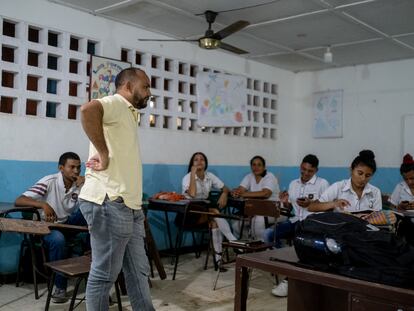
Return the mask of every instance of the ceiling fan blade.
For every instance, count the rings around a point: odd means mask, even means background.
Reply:
[[[247,54],[248,52],[246,51],[233,46],[225,43],[221,41],[220,48],[237,54]]]
[[[176,41],[181,42],[196,42],[199,40],[197,39],[138,39],[138,41],[146,41],[163,42],[172,42]]]
[[[249,25],[250,23],[247,21],[240,20],[232,24],[213,34],[213,38],[221,40],[222,39],[238,31],[239,31]]]

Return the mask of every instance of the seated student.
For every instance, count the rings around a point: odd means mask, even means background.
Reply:
[[[293,208],[294,216],[290,218],[285,222],[276,224],[276,229],[272,228],[268,228],[265,232],[264,237],[266,243],[272,243],[274,239],[276,235],[276,242],[275,246],[278,248],[281,247],[280,239],[289,236],[293,235],[296,223],[305,219],[311,213],[307,210],[312,201],[317,200],[324,191],[328,188],[329,184],[326,180],[316,175],[318,170],[319,160],[315,155],[309,154],[304,157],[300,166],[300,178],[293,180],[289,185],[288,192],[283,192],[280,194],[280,198],[285,207]],[[287,279],[285,279],[272,289],[272,294],[278,297],[286,297],[288,293],[288,284]]]
[[[86,222],[83,217],[78,207],[78,195],[85,179],[83,176],[80,176],[81,164],[79,156],[75,153],[71,152],[66,152],[59,157],[59,172],[55,174],[46,176],[41,179],[35,184],[16,199],[15,206],[32,206],[41,209],[41,215],[42,219],[48,222],[55,222],[74,225],[79,225],[86,226]],[[57,230],[52,230],[51,233],[42,238],[48,251],[48,261],[54,261],[67,258],[65,246],[66,240],[69,236]],[[55,291],[53,295],[55,303],[62,303],[68,300],[66,296],[67,279],[58,274],[55,280]]]
[[[397,185],[389,199],[389,202],[395,207],[401,209],[410,210],[414,210],[414,162],[413,158],[410,154],[406,154],[403,159],[403,162],[400,167],[400,172],[404,180]],[[412,245],[414,245],[414,218],[404,217],[400,223],[398,227],[398,235],[405,237],[406,241]]]
[[[267,173],[265,159],[260,156],[254,156],[250,161],[251,171],[253,171],[244,177],[239,187],[231,191],[231,195],[236,198],[247,198],[262,199],[278,201],[279,187],[277,178],[270,172]],[[265,216],[254,216],[251,221],[251,231],[253,238],[263,240],[263,233],[265,229]],[[240,230],[240,222],[238,221],[232,226],[237,235]]]
[[[317,212],[333,210],[342,212],[359,213],[362,217],[374,211],[382,210],[382,202],[380,189],[368,183],[375,172],[376,168],[375,155],[371,150],[362,150],[359,154],[353,161],[351,165],[351,178],[334,183],[322,194],[318,201],[312,202],[308,208],[309,212]]]
[[[207,199],[211,190],[213,189],[217,189],[222,191],[217,203],[219,209],[226,207],[229,190],[220,179],[213,174],[207,171],[208,165],[208,161],[206,155],[201,152],[196,152],[191,157],[188,168],[188,174],[183,177],[182,184],[182,193],[190,198],[199,199]],[[230,241],[237,238],[232,234],[229,223],[224,218],[215,218],[210,222],[211,228],[213,245],[215,252],[215,258],[217,265],[221,259],[222,247],[222,234]],[[195,219],[191,216],[191,221],[201,224],[207,221],[207,219],[202,217]],[[218,209],[214,208],[210,208],[210,212],[219,213]]]

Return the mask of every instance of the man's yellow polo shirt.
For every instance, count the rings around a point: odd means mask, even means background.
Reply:
[[[138,133],[138,110],[133,107],[125,98],[118,94],[99,99],[103,107],[104,112],[102,121],[105,140],[109,151],[109,165],[107,169],[103,171],[94,171],[88,168],[86,170],[86,180],[79,197],[84,200],[92,202],[101,205],[107,194],[110,200],[114,200],[119,197],[123,198],[125,204],[132,209],[140,209],[142,202],[142,167],[139,144]],[[89,150],[89,158],[98,153],[91,142]]]

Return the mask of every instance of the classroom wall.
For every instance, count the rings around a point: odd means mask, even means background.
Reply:
[[[236,186],[241,179],[249,170],[248,164],[251,157],[259,153],[268,160],[269,166],[282,165],[286,166],[290,164],[290,156],[294,150],[294,144],[285,131],[294,118],[290,113],[295,74],[287,71],[278,69],[227,53],[216,51],[206,51],[187,43],[168,43],[138,42],[136,38],[161,37],[157,34],[95,16],[43,0],[1,0],[0,15],[7,18],[62,31],[67,31],[73,34],[100,41],[97,53],[103,56],[119,59],[121,48],[131,48],[201,65],[235,74],[251,77],[278,85],[278,131],[276,140],[190,132],[149,128],[140,128],[139,132],[144,171],[144,192],[151,195],[160,190],[180,190],[181,177],[186,173],[188,159],[194,151],[204,151],[208,156],[212,171],[218,174],[229,186]],[[13,115],[0,113],[0,202],[13,202],[15,198],[42,176],[56,172],[58,155],[70,150],[78,153],[84,162],[87,158],[88,142],[79,121],[24,116],[24,109],[19,108],[18,113]],[[160,216],[156,213],[150,216],[150,222],[154,227],[153,231],[159,248],[166,248],[163,224],[160,224]],[[5,258],[0,257],[1,272],[15,270],[15,255]],[[18,252],[18,243],[11,244],[10,240],[1,239],[0,245],[2,249],[13,247],[14,255]]]
[[[386,192],[391,192],[399,177],[398,168],[401,156],[402,115],[413,112],[414,60],[410,60],[334,69],[296,74],[219,51],[206,51],[187,43],[164,43],[137,42],[137,38],[159,36],[150,32],[54,4],[44,0],[1,0],[0,15],[101,40],[102,56],[119,58],[121,47],[135,48],[224,70],[236,74],[251,76],[278,84],[278,131],[276,140],[262,139],[146,128],[139,129],[144,169],[144,192],[151,194],[161,190],[180,190],[180,181],[186,170],[190,154],[200,150],[209,156],[210,170],[218,175],[229,187],[237,186],[242,177],[249,171],[248,162],[253,155],[260,154],[267,159],[269,168],[279,179],[282,189],[286,189],[290,181],[298,176],[297,166],[304,154],[313,153],[319,155],[321,166],[319,174],[331,182],[348,177],[348,166],[360,149],[369,148],[374,150],[380,167],[372,182]],[[69,150],[77,152],[84,161],[87,157],[87,140],[78,121],[65,120],[4,114],[0,114],[0,201],[10,202],[40,177],[56,172],[58,155]],[[312,139],[312,93],[334,89],[344,89],[343,138],[335,139]],[[158,246],[162,249],[166,246],[161,216],[156,213],[150,215],[150,220]],[[9,260],[9,271],[13,270],[13,262]],[[3,238],[0,247],[5,248]],[[2,270],[5,265],[1,257]]]
[[[347,168],[361,149],[372,149],[375,153],[379,170],[372,182],[378,185],[384,192],[391,192],[396,183],[400,178],[398,169],[402,161],[403,137],[403,115],[414,113],[414,60],[402,60],[390,62],[333,69],[315,72],[300,73],[296,75],[293,105],[297,117],[295,131],[297,138],[298,151],[297,156],[311,152],[316,152],[320,159],[320,166],[325,167],[338,167],[338,178],[342,175],[339,168]],[[318,139],[312,138],[313,111],[312,106],[312,96],[314,92],[332,90],[343,89],[343,137]]]

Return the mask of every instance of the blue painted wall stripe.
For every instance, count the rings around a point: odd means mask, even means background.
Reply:
[[[42,177],[57,172],[57,162],[18,161],[10,160],[0,160],[0,202],[13,202],[15,198]],[[159,191],[181,191],[181,181],[187,170],[187,165],[149,164],[143,164],[143,187],[144,193],[151,195]],[[2,236],[0,243],[1,253],[7,249],[8,257],[0,256],[0,273],[16,271],[16,260],[19,249],[20,238],[9,239],[10,234]],[[250,171],[249,166],[227,166],[211,165],[208,170],[222,179],[225,184],[231,188],[238,186],[243,177]],[[390,193],[401,179],[398,168],[379,168],[372,180],[372,184],[378,187],[385,193]],[[168,248],[167,237],[164,220],[164,214],[159,212],[149,212],[149,219],[155,240],[159,249]],[[267,169],[275,174],[279,180],[281,190],[287,189],[290,181],[297,178],[299,174],[298,167],[271,166]],[[349,168],[343,167],[321,167],[318,175],[325,178],[331,183],[342,179],[349,178]],[[169,222],[173,222],[175,215],[170,213]],[[185,244],[192,243],[188,236]],[[175,228],[172,224],[173,237],[175,233]]]

